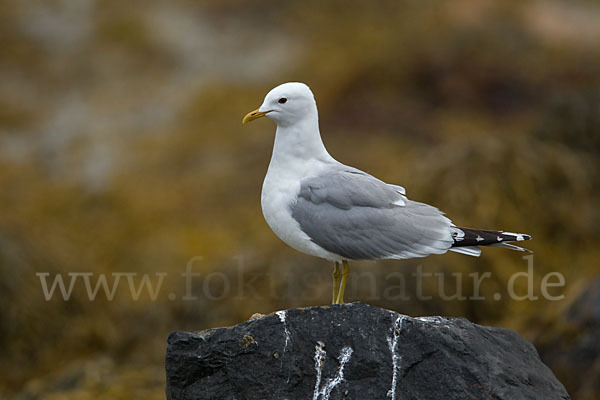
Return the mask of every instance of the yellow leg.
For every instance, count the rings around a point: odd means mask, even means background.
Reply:
[[[344,302],[344,293],[349,272],[349,266],[347,260],[342,260],[343,268],[339,290],[336,300],[335,304],[340,304]]]
[[[340,275],[339,262],[334,262],[334,267],[332,275],[333,281],[332,300],[332,304],[336,304],[338,289],[339,291]]]

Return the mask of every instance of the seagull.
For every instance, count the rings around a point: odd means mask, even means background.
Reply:
[[[465,228],[456,226],[436,207],[408,199],[402,186],[386,183],[363,171],[340,163],[329,154],[322,141],[319,128],[317,106],[313,93],[305,83],[289,82],[277,86],[268,93],[260,107],[244,116],[242,124],[265,116],[277,124],[272,155],[261,193],[262,212],[268,225],[281,240],[298,251],[334,262],[332,304],[343,303],[350,260],[404,259],[445,253],[450,251],[478,257],[481,253],[480,246],[492,246],[527,252],[531,251],[508,242],[530,240],[530,235],[502,231]]]

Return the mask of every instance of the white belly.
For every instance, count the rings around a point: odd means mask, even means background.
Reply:
[[[274,173],[270,167],[263,184],[261,199],[262,210],[265,220],[276,235],[287,244],[293,248],[301,252],[333,261],[340,261],[342,257],[326,250],[314,243],[300,228],[299,224],[292,216],[290,206],[296,201],[300,188],[300,180],[294,177],[286,177],[279,173]]]

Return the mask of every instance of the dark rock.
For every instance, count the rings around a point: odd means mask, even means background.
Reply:
[[[434,317],[412,318],[361,303],[347,304],[287,310],[256,318],[229,328],[212,329],[200,332],[174,332],[169,336],[166,360],[167,398],[175,400],[192,399],[290,399],[420,399],[512,399],[570,399],[563,386],[540,360],[534,347],[514,332],[506,329],[480,326],[463,319]]]

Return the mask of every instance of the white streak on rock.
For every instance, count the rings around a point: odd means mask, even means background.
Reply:
[[[350,359],[353,352],[353,348],[347,346],[342,349],[338,358],[340,365],[338,369],[337,374],[334,379],[328,379],[324,387],[320,390],[318,395],[322,395],[321,400],[329,400],[332,391],[339,383],[343,382],[344,378],[343,371],[346,364]]]
[[[399,315],[397,319],[394,322],[391,329],[391,336],[388,336],[387,339],[388,346],[392,354],[393,367],[393,371],[392,384],[391,388],[386,395],[393,400],[397,399],[396,398],[396,389],[398,376],[398,372],[400,368],[402,360],[402,357],[397,354],[399,337],[402,327],[405,316]]]
[[[443,320],[439,317],[433,316],[429,316],[431,317],[416,317],[415,319],[425,322],[439,324],[443,322]]]
[[[283,325],[284,329],[285,341],[284,348],[283,352],[285,353],[287,349],[288,344],[291,340],[290,332],[289,331],[287,327],[286,318],[286,311],[277,311],[276,313],[278,316]]]
[[[315,347],[315,353],[314,357],[316,374],[317,374],[313,396],[313,400],[318,400],[320,393],[320,386],[321,382],[322,370],[325,359],[326,353],[324,350],[324,342],[318,341]]]

